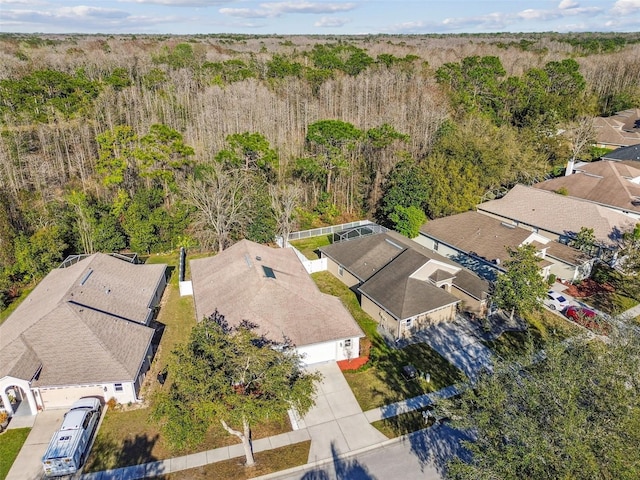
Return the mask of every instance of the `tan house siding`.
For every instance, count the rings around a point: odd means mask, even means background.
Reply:
[[[364,295],[361,296],[361,308],[368,314],[384,329],[390,332],[396,338],[398,334],[398,321],[389,314],[370,299]]]
[[[350,288],[360,284],[359,280],[345,269],[340,267],[337,263],[330,258],[325,257],[323,258],[327,258],[327,270],[331,273]]]
[[[474,298],[469,295],[463,291],[453,286],[451,290],[451,293],[462,301],[461,310],[472,313],[476,315],[483,316],[486,312],[486,301],[481,301]]]

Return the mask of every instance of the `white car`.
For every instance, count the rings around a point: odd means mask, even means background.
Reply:
[[[569,300],[560,293],[552,290],[547,291],[547,296],[543,303],[552,310],[556,310],[561,311],[569,305]]]

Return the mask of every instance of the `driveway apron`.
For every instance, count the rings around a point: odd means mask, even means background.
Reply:
[[[331,458],[334,452],[344,452],[358,449],[383,442],[388,439],[384,435],[370,425],[339,368],[335,362],[313,365],[309,369],[318,371],[323,375],[323,379],[319,386],[315,405],[302,419],[299,426],[308,429],[311,440],[311,445],[308,462]]]

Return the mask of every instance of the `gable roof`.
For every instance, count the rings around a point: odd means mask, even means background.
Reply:
[[[41,366],[41,372],[34,385],[48,386],[113,381],[134,381],[155,331],[145,325],[156,290],[165,273],[166,265],[134,265],[104,254],[94,254],[66,268],[55,269],[46,276],[0,327],[0,377],[7,376],[31,380]]]
[[[507,247],[514,248],[519,246],[532,235],[532,232],[522,228],[518,228],[513,225],[504,223],[497,219],[472,211],[429,221],[421,226],[420,232],[426,235],[451,246],[458,250],[478,256],[488,261],[505,260],[509,257]]]
[[[246,240],[242,240],[218,255],[190,261],[194,298],[198,320],[210,315],[217,309],[233,327],[245,319],[258,325],[259,332],[277,341],[285,334],[296,346],[300,346],[365,335],[338,298],[320,292],[292,249],[276,249]]]
[[[341,242],[319,248],[321,252],[351,273],[359,277],[363,283],[359,290],[398,318],[408,318],[401,315],[411,316],[434,310],[459,301],[457,298],[433,284],[448,279],[452,279],[452,284],[458,289],[477,299],[482,300],[486,298],[489,288],[489,283],[462,267],[455,262],[393,231],[368,236]],[[424,274],[426,278],[409,277],[427,264],[430,268]]]
[[[461,301],[453,295],[429,282],[412,277],[416,271],[431,259],[413,249],[408,248],[401,253],[383,269],[371,277],[359,288],[360,292],[370,298],[376,303],[382,307],[397,319],[403,319],[430,312]]]
[[[625,146],[640,144],[640,109],[636,108],[618,112],[614,115],[607,117],[598,117],[594,119],[593,125],[595,130],[596,142],[602,144]]]
[[[565,236],[573,236],[579,232],[582,227],[593,228],[596,239],[601,243],[607,245],[615,244],[623,232],[633,228],[636,223],[628,216],[605,207],[591,202],[522,185],[516,185],[502,198],[477,205],[477,210],[481,213],[486,212],[519,223]]]
[[[611,152],[607,153],[600,158],[603,160],[624,161],[633,162],[640,161],[640,145],[630,145],[630,146],[619,148]]]
[[[554,192],[561,188],[566,189],[569,196],[580,198],[626,211],[640,212],[640,163],[636,164],[638,168],[623,163],[611,161],[597,161],[576,167],[576,173],[548,180],[534,185],[535,188]]]

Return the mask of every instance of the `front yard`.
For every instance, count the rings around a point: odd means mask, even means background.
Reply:
[[[157,374],[166,367],[175,346],[186,341],[195,322],[193,297],[180,297],[178,286],[177,253],[168,255],[153,255],[147,259],[147,263],[167,263],[170,267],[171,277],[163,297],[157,321],[164,326],[161,342],[150,370],[147,375],[140,394],[145,400],[142,405],[122,405],[107,411],[97,437],[85,470],[89,472],[145,463],[191,452],[178,451],[171,449],[161,436],[158,428],[150,419],[150,399],[156,388],[168,388],[170,378],[164,387],[157,382]],[[238,443],[237,438],[229,434],[220,425],[210,431],[204,444],[198,450],[206,450]],[[288,418],[274,420],[263,425],[254,425],[253,435],[256,439],[281,433],[292,430]]]
[[[465,380],[465,375],[427,345],[423,344],[414,344],[401,349],[390,348],[384,341],[376,329],[377,323],[361,309],[355,294],[345,285],[327,271],[313,274],[312,277],[322,292],[336,296],[341,300],[364,331],[371,345],[370,362],[358,371],[343,373],[361,407],[364,411],[437,390]],[[412,364],[418,371],[430,374],[430,383],[422,379],[406,380],[402,374],[402,366]]]
[[[18,428],[14,429],[9,429],[0,435],[0,480],[4,480],[19,453],[31,430],[30,428]]]

